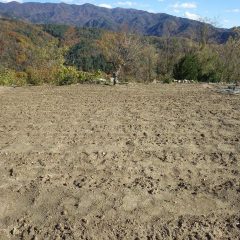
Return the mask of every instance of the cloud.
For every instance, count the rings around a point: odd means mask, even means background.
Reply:
[[[224,19],[223,22],[225,23],[229,23],[231,21],[227,19]]]
[[[172,10],[176,13],[179,13],[181,11],[178,9],[174,9]]]
[[[0,0],[0,2],[7,3],[14,1],[12,0]],[[20,3],[22,3],[22,0],[13,0]]]
[[[156,10],[152,9],[147,9],[146,11],[150,13],[152,13],[156,14],[158,12]]]
[[[108,8],[112,8],[113,7],[109,4],[104,3],[97,5],[100,7]]]
[[[176,4],[172,5],[173,9],[195,9],[197,8],[197,4],[193,2],[185,2],[183,3],[174,3]]]
[[[137,4],[134,2],[128,1],[124,1],[126,2],[119,2],[116,4],[120,5],[129,6],[133,6]]]
[[[196,14],[192,13],[191,13],[187,11],[184,13],[184,17],[194,20],[200,20],[201,18],[202,17]]]
[[[226,10],[226,12],[235,13],[240,13],[240,9],[236,8],[237,9],[230,9]]]

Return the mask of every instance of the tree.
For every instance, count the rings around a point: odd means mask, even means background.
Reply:
[[[234,36],[230,37],[226,44],[218,47],[218,50],[221,61],[223,66],[222,69],[222,80],[224,81],[231,82],[240,81],[240,67],[239,69],[240,63],[240,29],[235,27],[234,32]]]
[[[157,70],[157,77],[160,79],[166,75],[167,76],[171,76],[173,72],[174,65],[179,62],[180,59],[187,54],[193,52],[197,51],[198,48],[197,43],[195,43],[191,40],[186,39],[182,38],[178,38],[172,37],[168,39],[168,44],[166,38],[164,37],[160,38],[152,37],[149,39],[151,40],[151,44],[155,46],[158,52],[157,67],[156,72]]]
[[[115,70],[115,74],[116,78],[119,78],[120,74],[124,71],[131,71],[134,67],[135,64],[138,60],[138,58],[142,49],[142,44],[138,36],[137,35],[129,34],[125,32],[114,33],[112,32],[106,32],[98,42],[98,44],[107,60],[113,64]]]
[[[217,28],[219,25],[217,19],[205,18],[201,18],[198,20],[202,23],[199,26],[199,38],[200,36],[199,43],[200,49],[204,49],[208,44],[210,39],[211,33],[213,31],[213,27]]]
[[[94,41],[89,42],[89,40],[82,40],[77,44],[70,48],[66,54],[65,58],[66,60],[65,64],[76,66],[79,70],[88,72],[93,71],[102,70],[100,71],[108,72],[111,66],[111,65],[107,63],[106,59],[97,47]]]
[[[173,72],[174,78],[177,79],[183,80],[184,79],[193,80],[197,80],[199,79],[199,75],[201,70],[199,62],[197,56],[193,54],[187,54],[176,64],[175,64]]]
[[[142,48],[141,53],[141,57],[138,62],[139,62],[139,65],[135,72],[136,74],[136,78],[144,82],[149,82],[153,81],[156,77],[157,73],[157,64],[158,56],[156,48],[153,45],[147,44]]]
[[[217,82],[221,81],[221,77],[222,65],[217,51],[216,50],[214,45],[212,45],[208,44],[198,52],[197,51],[197,55],[200,68],[201,66],[201,71],[199,74],[199,80],[201,80],[203,82]]]

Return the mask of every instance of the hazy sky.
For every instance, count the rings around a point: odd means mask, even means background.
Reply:
[[[126,8],[132,8],[144,10],[155,13],[167,13],[172,15],[194,19],[207,18],[217,22],[219,27],[227,27],[240,26],[240,0],[197,0],[193,1],[175,0],[118,0],[62,0],[36,0],[17,0],[20,2],[27,2],[31,1],[42,2],[63,2],[72,4],[76,4],[91,3],[99,6],[111,8],[119,7]],[[0,0],[2,2],[9,2],[9,0]]]

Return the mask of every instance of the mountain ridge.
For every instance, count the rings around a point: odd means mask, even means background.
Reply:
[[[209,41],[220,43],[226,42],[229,37],[233,35],[232,29],[221,28],[217,28],[209,24],[202,23],[202,22],[174,16],[164,13],[150,13],[146,11],[133,9],[116,8],[110,9],[93,5],[94,4],[86,3],[82,5],[59,3],[48,3],[28,2],[26,3],[11,2],[7,3],[0,3],[0,15],[6,17],[15,18],[37,24],[58,24],[73,25],[79,27],[99,28],[114,31],[118,31],[127,26],[128,29],[142,35],[164,37],[162,36],[177,37],[183,37],[190,38],[199,42],[203,36],[201,36],[202,29],[207,26],[208,30],[207,37]]]

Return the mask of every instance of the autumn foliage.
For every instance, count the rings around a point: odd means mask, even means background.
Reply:
[[[230,82],[239,81],[240,77],[240,30],[236,27],[235,34],[224,44],[209,43],[207,40],[207,30],[204,31],[204,41],[196,42],[190,39],[169,37],[146,37],[124,31],[116,32],[105,31],[97,29],[79,28],[70,26],[49,24],[47,25],[34,25],[15,20],[5,19],[0,19],[0,85],[19,85],[30,84],[34,85],[47,84],[56,84],[61,85],[87,82],[91,82],[95,79],[101,78],[110,79],[114,74],[121,81],[127,81],[150,82],[155,79],[159,80],[177,78],[181,79],[190,78],[199,81],[207,81],[216,82],[223,81]]]

